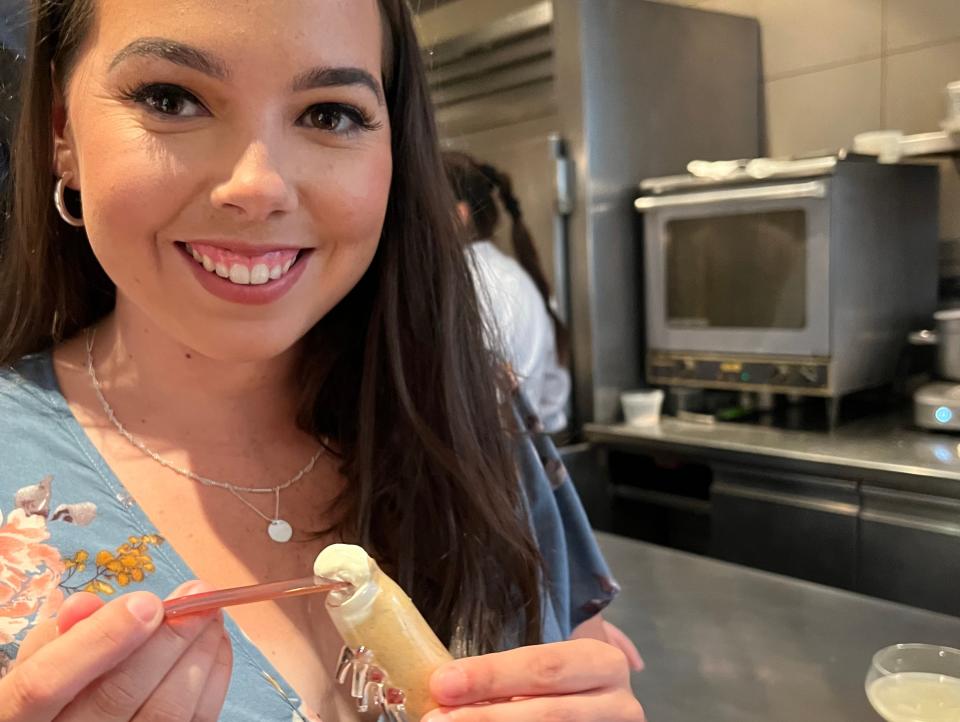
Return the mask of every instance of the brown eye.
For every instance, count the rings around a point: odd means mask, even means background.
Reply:
[[[151,111],[159,115],[175,117],[193,117],[205,114],[205,110],[195,96],[179,86],[163,84],[155,84],[142,87],[133,93],[131,97],[135,101],[145,106]]]
[[[349,125],[350,121],[341,110],[327,106],[315,106],[306,112],[306,120],[308,125],[316,129],[334,132],[345,130],[343,126],[345,122]]]
[[[310,128],[338,135],[351,135],[357,132],[376,129],[381,126],[367,117],[363,111],[355,107],[338,103],[326,103],[314,105],[307,109],[301,117],[300,123]]]

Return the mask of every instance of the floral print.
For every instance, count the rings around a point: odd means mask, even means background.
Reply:
[[[54,615],[64,599],[64,593],[75,589],[61,586],[64,574],[71,562],[62,559],[58,549],[45,543],[50,537],[49,522],[61,522],[84,526],[90,524],[96,516],[96,506],[88,502],[62,504],[51,510],[53,476],[47,476],[36,484],[19,489],[14,496],[15,508],[4,518],[0,511],[0,646],[13,644],[35,624]],[[0,675],[9,664],[9,655],[3,654],[0,658]]]
[[[96,553],[92,560],[89,551],[79,550],[72,557],[63,560],[66,572],[60,586],[68,592],[84,591],[105,595],[112,595],[117,591],[117,587],[126,587],[132,583],[142,582],[147,574],[153,573],[156,569],[150,553],[150,547],[162,544],[165,540],[157,534],[149,534],[138,537],[132,536],[114,551],[102,550]],[[84,576],[87,571],[93,576]]]
[[[62,601],[64,595],[58,587],[63,564],[56,549],[44,543],[50,536],[45,517],[38,515],[29,515],[22,509],[18,508],[11,511],[5,519],[0,511],[0,645],[10,644],[32,624],[52,615]]]
[[[50,515],[49,511],[52,491],[53,476],[47,476],[38,484],[22,488],[16,493],[15,502],[17,508],[21,509],[28,515],[39,515],[54,521],[63,521],[81,526],[88,526],[96,516],[96,506],[89,502],[62,504],[56,507]]]

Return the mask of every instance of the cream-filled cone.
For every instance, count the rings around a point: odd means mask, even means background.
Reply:
[[[411,719],[417,720],[428,711],[439,706],[429,694],[429,680],[435,670],[453,659],[406,594],[390,577],[381,571],[375,561],[358,545],[334,544],[324,549],[314,563],[314,575],[349,582],[352,588],[329,593],[325,604],[334,624],[346,644],[355,650],[364,647],[373,653],[375,665],[385,673],[389,686],[402,690],[405,696],[405,707]]]

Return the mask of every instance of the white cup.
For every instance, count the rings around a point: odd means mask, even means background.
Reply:
[[[620,397],[626,423],[633,426],[653,426],[659,423],[664,396],[664,391],[657,389],[650,390],[623,392]]]

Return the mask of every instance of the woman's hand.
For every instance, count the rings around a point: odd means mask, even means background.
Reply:
[[[541,720],[589,722],[646,722],[643,710],[630,689],[628,664],[623,653],[611,645],[597,640],[582,639],[558,643],[524,647],[505,652],[457,660],[437,670],[431,680],[431,694],[443,707],[424,716],[423,722],[537,722]]]
[[[631,670],[639,672],[644,670],[645,664],[637,648],[625,633],[617,627],[604,619],[602,615],[598,614],[579,625],[571,632],[570,639],[597,639],[608,643],[614,646],[624,653]]]
[[[159,719],[188,722],[217,721],[230,678],[232,663],[230,644],[219,614],[195,615],[165,622],[161,599],[147,592],[134,592],[105,604],[91,594],[74,594],[64,603],[56,621],[40,625],[25,639],[14,667],[0,682],[0,719],[10,722],[122,722]],[[173,596],[202,591],[207,587],[196,582],[181,586]]]

